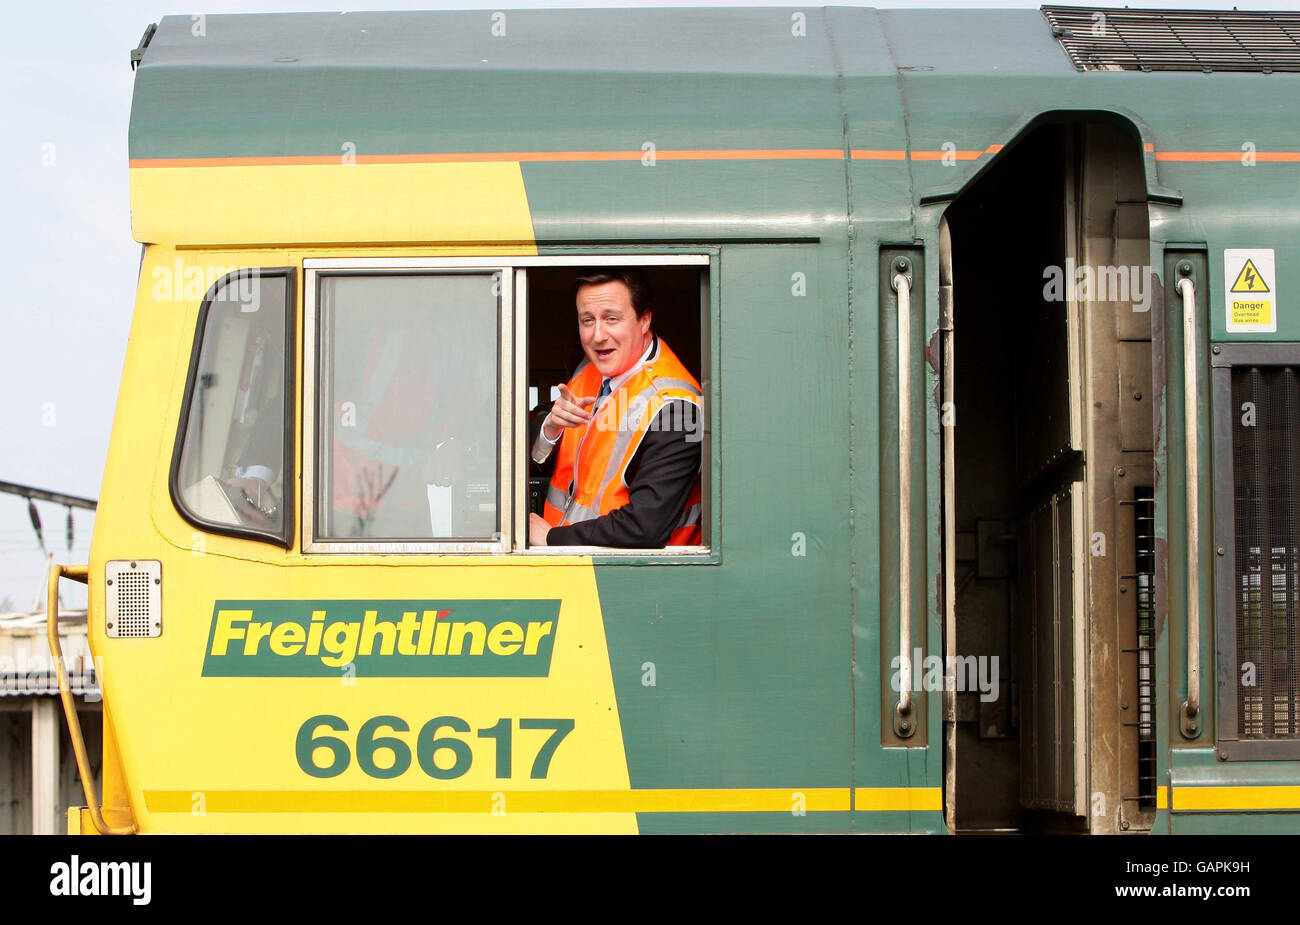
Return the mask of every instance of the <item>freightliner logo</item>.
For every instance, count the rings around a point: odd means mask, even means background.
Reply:
[[[358,677],[541,677],[548,676],[561,601],[560,600],[333,600],[329,601],[225,600],[215,602],[202,675],[212,677],[335,677],[350,669]]]

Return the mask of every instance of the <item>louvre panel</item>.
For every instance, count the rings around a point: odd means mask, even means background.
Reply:
[[[1300,366],[1239,366],[1232,369],[1232,409],[1242,417],[1233,422],[1233,447],[1235,550],[1236,671],[1238,736],[1243,740],[1293,739],[1300,735],[1300,709],[1297,635],[1300,609]]]
[[[1275,71],[1300,72],[1300,12],[1264,12],[1168,10],[1138,10],[1084,7],[1043,6],[1042,10],[1065,52],[1079,70],[1144,70],[1268,72]]]

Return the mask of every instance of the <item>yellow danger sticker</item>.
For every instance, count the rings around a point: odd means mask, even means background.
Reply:
[[[1232,286],[1230,291],[1234,293],[1266,293],[1270,291],[1267,283],[1252,260],[1248,258],[1245,263]]]
[[[1277,330],[1277,301],[1276,270],[1273,249],[1224,249],[1224,280],[1231,281],[1225,295],[1227,333],[1271,333]]]

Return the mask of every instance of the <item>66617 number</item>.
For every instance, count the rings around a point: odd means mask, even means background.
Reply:
[[[366,775],[379,779],[392,779],[404,774],[411,766],[413,750],[405,739],[388,733],[408,733],[410,727],[402,718],[392,715],[379,715],[366,720],[357,731],[353,749],[345,738],[330,733],[349,733],[347,721],[336,715],[322,714],[308,718],[301,726],[296,737],[295,750],[299,766],[309,776],[324,779],[336,777],[349,767],[354,754],[359,767]],[[424,773],[433,779],[448,780],[462,777],[472,766],[473,751],[469,743],[453,733],[469,733],[472,726],[462,718],[446,715],[428,720],[414,737],[414,759]],[[517,720],[519,730],[547,730],[551,732],[533,758],[530,779],[545,779],[556,750],[575,725],[574,719],[522,718]],[[512,777],[514,719],[501,717],[494,725],[475,730],[476,738],[493,740],[495,744],[495,776],[503,779]],[[327,763],[317,763],[317,752],[328,751],[332,757]]]

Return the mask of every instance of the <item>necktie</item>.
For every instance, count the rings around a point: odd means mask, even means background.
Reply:
[[[601,388],[597,397],[597,407],[605,397],[609,395],[611,391],[610,384],[611,380],[608,378],[603,378]]]

